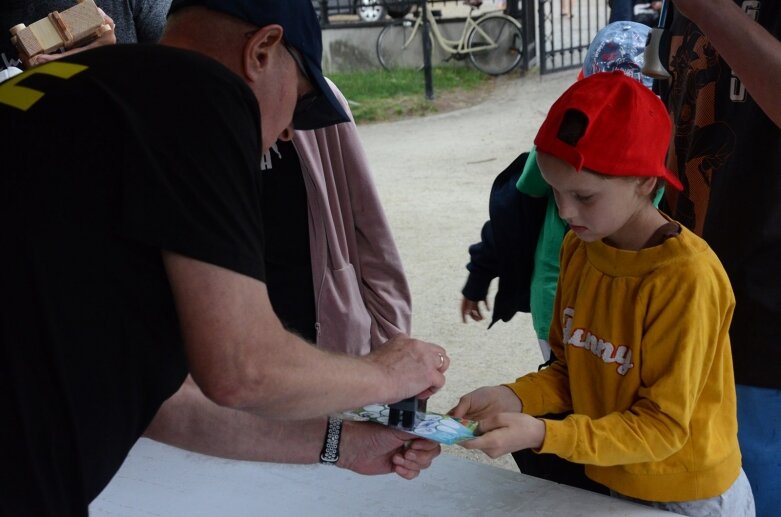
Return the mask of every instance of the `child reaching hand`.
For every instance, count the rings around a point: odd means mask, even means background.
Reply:
[[[450,414],[480,421],[482,436],[461,444],[468,449],[481,449],[493,458],[526,447],[586,465],[586,476],[610,488],[613,495],[687,515],[754,516],[754,506],[750,488],[742,468],[737,436],[735,389],[728,331],[735,303],[729,281],[718,259],[703,240],[657,210],[651,200],[663,181],[680,191],[681,183],[664,165],[672,125],[663,103],[638,81],[616,72],[596,74],[574,84],[554,103],[535,140],[542,177],[552,187],[560,215],[570,227],[561,248],[561,268],[549,340],[556,359],[548,369],[526,375],[505,386],[484,387],[464,396]],[[534,416],[571,410],[575,413],[560,421],[538,419]]]

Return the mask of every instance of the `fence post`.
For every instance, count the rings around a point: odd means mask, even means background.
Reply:
[[[528,71],[532,62],[536,57],[536,34],[535,13],[534,8],[535,0],[507,0],[505,11],[506,14],[520,21],[523,39],[522,42],[522,49],[523,58],[520,66],[522,74]]]
[[[432,75],[431,56],[432,48],[430,34],[430,25],[428,17],[428,5],[427,0],[421,0],[422,11],[421,16],[423,16],[422,34],[423,42],[422,48],[423,48],[424,75],[425,87],[425,96],[427,100],[433,100],[434,97]]]
[[[321,26],[325,26],[329,24],[328,5],[328,0],[320,0],[320,16]]]

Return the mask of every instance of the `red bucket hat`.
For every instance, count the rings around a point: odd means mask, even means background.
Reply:
[[[549,154],[565,161],[579,171],[584,168],[606,175],[623,176],[659,177],[678,190],[682,190],[682,185],[676,176],[666,168],[665,161],[671,134],[671,124],[669,115],[664,105],[655,94],[636,80],[628,77],[621,70],[609,73],[597,73],[575,83],[561,95],[551,108],[534,141],[538,151]],[[578,112],[579,118],[586,120],[583,135],[572,146],[559,137],[561,125],[566,113],[571,111]]]

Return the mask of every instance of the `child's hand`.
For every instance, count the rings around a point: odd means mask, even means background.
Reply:
[[[495,459],[505,454],[524,449],[541,447],[545,437],[545,425],[543,421],[532,416],[521,413],[500,413],[500,414],[481,420],[478,429],[480,436],[474,439],[464,441],[458,444],[467,449],[477,449],[481,450],[490,457]]]
[[[461,397],[457,405],[448,412],[448,414],[457,417],[481,421],[482,426],[482,419],[506,412],[513,412],[520,413],[522,410],[522,404],[520,400],[513,391],[505,386],[495,386],[491,387],[483,387]]]
[[[470,300],[464,297],[462,298],[461,307],[462,322],[467,323],[467,315],[474,321],[482,321],[484,318],[480,309],[480,302],[482,301],[485,305],[485,309],[488,311],[492,310],[487,299],[475,301]]]

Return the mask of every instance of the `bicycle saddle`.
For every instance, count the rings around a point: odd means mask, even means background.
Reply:
[[[468,5],[475,8],[480,8],[483,2],[482,0],[464,0],[462,4]]]

